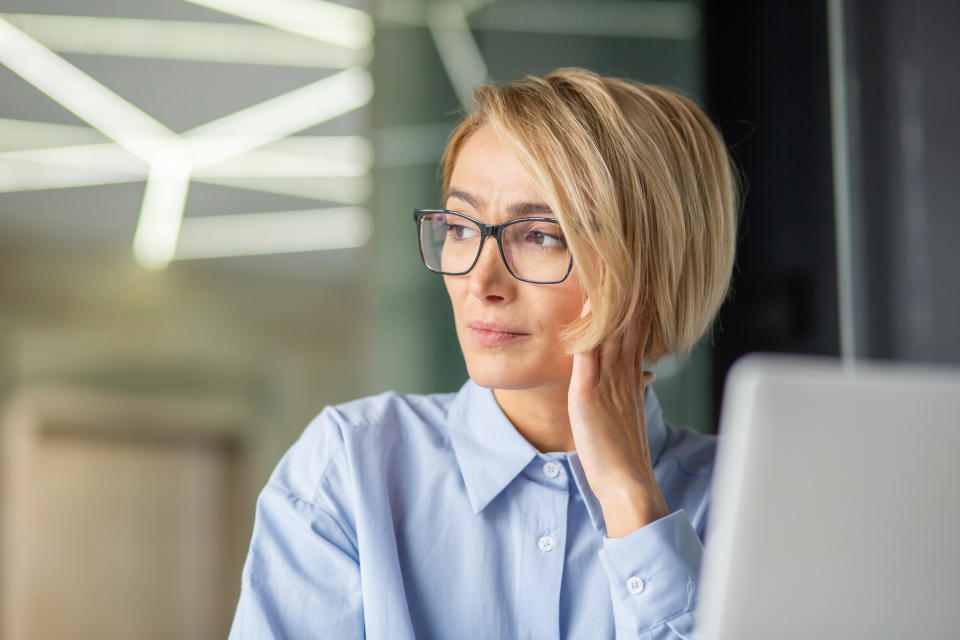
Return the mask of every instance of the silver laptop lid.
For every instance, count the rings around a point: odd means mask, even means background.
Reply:
[[[737,362],[728,377],[721,416],[721,430],[703,570],[697,637],[706,640],[731,640],[809,638],[960,638],[960,368],[866,363],[846,367],[831,359],[752,355]]]

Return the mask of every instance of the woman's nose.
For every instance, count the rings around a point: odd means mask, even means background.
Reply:
[[[486,237],[476,263],[469,274],[470,280],[470,291],[474,296],[488,300],[501,299],[507,299],[510,295],[513,278],[507,270],[499,250],[498,243],[494,237]]]

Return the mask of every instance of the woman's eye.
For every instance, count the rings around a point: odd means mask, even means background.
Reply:
[[[532,230],[527,234],[527,241],[540,247],[551,249],[565,249],[566,245],[565,241],[562,237],[542,231]]]
[[[476,230],[466,226],[452,223],[447,223],[447,236],[457,240],[469,239],[477,234]]]

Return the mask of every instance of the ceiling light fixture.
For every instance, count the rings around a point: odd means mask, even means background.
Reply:
[[[42,14],[0,13],[0,17],[53,51],[63,53],[182,60],[237,64],[271,65],[318,68],[344,68],[366,65],[370,60],[371,48],[359,49],[340,45],[260,24],[235,24],[229,23]]]
[[[176,134],[0,16],[0,62],[147,164],[144,198],[133,244],[134,257],[147,269],[163,268],[175,257],[183,220],[183,212],[190,180],[354,203],[369,197],[370,148],[366,142],[366,157],[359,163],[341,158],[293,158],[279,150],[261,150],[295,133],[368,104],[373,94],[373,80],[365,69],[351,68],[197,127],[181,135]],[[269,4],[244,0],[190,0],[200,4],[341,46],[369,51],[373,22],[366,13],[320,0],[278,0]],[[62,184],[50,185],[52,171],[40,171],[40,185],[58,186],[126,181],[136,160],[117,153],[115,146],[86,144],[53,158],[51,149],[19,150],[5,155],[0,162],[22,169],[30,164],[58,168]],[[22,176],[14,175],[13,187],[25,188]],[[93,161],[93,174],[90,165],[77,166],[85,156]],[[338,185],[317,176],[338,176]],[[289,148],[309,142],[279,144]],[[254,218],[243,218],[248,226]]]
[[[365,49],[371,45],[374,29],[373,20],[366,12],[323,0],[235,0],[186,0],[192,3],[312,38],[355,49]]]
[[[201,168],[212,165],[354,110],[367,104],[373,96],[373,81],[368,71],[361,69],[349,69],[333,74],[315,82],[194,128],[184,133],[183,137],[190,146],[194,166]]]
[[[335,208],[238,214],[196,217],[187,217],[183,221],[175,260],[287,253],[358,247],[365,244],[372,233],[373,226],[370,214],[361,207]]]

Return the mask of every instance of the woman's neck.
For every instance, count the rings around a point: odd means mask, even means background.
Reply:
[[[493,390],[496,401],[517,430],[527,441],[541,452],[565,452],[574,450],[574,444],[571,430],[567,405],[568,384],[558,384],[529,389],[514,390],[498,389]]]

